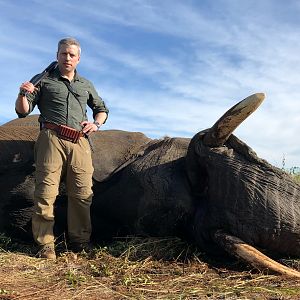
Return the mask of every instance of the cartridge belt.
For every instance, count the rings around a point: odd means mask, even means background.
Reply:
[[[73,128],[69,127],[65,125],[59,125],[52,123],[47,122],[43,122],[41,127],[44,128],[48,129],[53,130],[56,132],[58,137],[65,140],[70,141],[76,144],[81,137],[85,137],[85,134],[81,131],[79,131]]]

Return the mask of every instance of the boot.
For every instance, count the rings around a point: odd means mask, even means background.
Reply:
[[[55,243],[52,243],[48,244],[42,245],[38,253],[38,257],[40,258],[44,258],[49,259],[56,260],[56,256],[54,244]]]
[[[89,253],[93,251],[93,247],[91,243],[87,242],[77,243],[79,242],[71,242],[69,246],[70,250],[75,253],[79,253],[82,252]]]

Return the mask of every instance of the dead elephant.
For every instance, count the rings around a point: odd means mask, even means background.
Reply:
[[[122,234],[133,234],[159,236],[172,235],[191,238],[198,246],[205,250],[221,247],[256,266],[262,266],[284,274],[300,277],[299,273],[276,263],[254,248],[259,248],[274,254],[300,256],[300,187],[288,174],[257,157],[253,150],[231,133],[242,122],[260,105],[264,98],[264,94],[260,93],[251,96],[238,103],[227,112],[210,128],[196,134],[192,139],[184,138],[168,138],[153,140],[140,133],[111,130],[97,132],[93,135],[94,189],[94,197],[92,209],[93,233],[94,240]],[[2,191],[0,198],[0,231],[23,236],[30,230],[30,219],[32,211],[34,180],[34,171],[32,151],[39,130],[36,116],[8,122],[0,127],[0,179],[0,187]],[[65,202],[63,187],[56,206],[59,211]],[[56,213],[56,227],[64,227],[64,222],[61,214]]]

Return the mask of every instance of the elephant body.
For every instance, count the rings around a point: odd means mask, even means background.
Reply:
[[[170,235],[176,235],[187,228],[191,215],[194,210],[191,194],[187,192],[188,186],[185,170],[185,158],[190,140],[185,138],[166,138],[159,140],[151,140],[141,133],[120,131],[121,130],[108,130],[94,133],[92,140],[94,170],[94,196],[91,210],[93,227],[93,236],[95,240],[105,239],[119,234],[143,234],[159,236]],[[5,158],[5,163],[0,182],[0,184],[9,192],[1,198],[0,205],[1,220],[0,229],[16,235],[30,237],[30,222],[33,206],[34,176],[34,161],[33,156],[34,142],[38,135],[37,116],[31,116],[24,119],[17,119],[6,124],[0,126],[0,134],[5,137],[5,131],[14,134],[14,139],[8,147],[6,139],[0,140]],[[63,184],[62,184],[56,207],[56,231],[60,232],[65,229],[57,227],[65,225],[65,206],[67,202]],[[29,132],[25,139],[22,134]]]

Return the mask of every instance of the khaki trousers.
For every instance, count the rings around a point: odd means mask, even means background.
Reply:
[[[40,133],[35,146],[36,180],[34,196],[35,204],[35,210],[32,219],[32,230],[35,241],[40,245],[44,245],[55,241],[53,232],[54,222],[54,203],[58,194],[60,181],[64,174],[66,177],[66,188],[68,196],[68,235],[71,242],[80,243],[89,242],[91,231],[90,206],[92,201],[92,178],[93,170],[90,146],[86,138],[80,138],[77,144],[58,138],[55,131],[48,129],[43,129]]]

